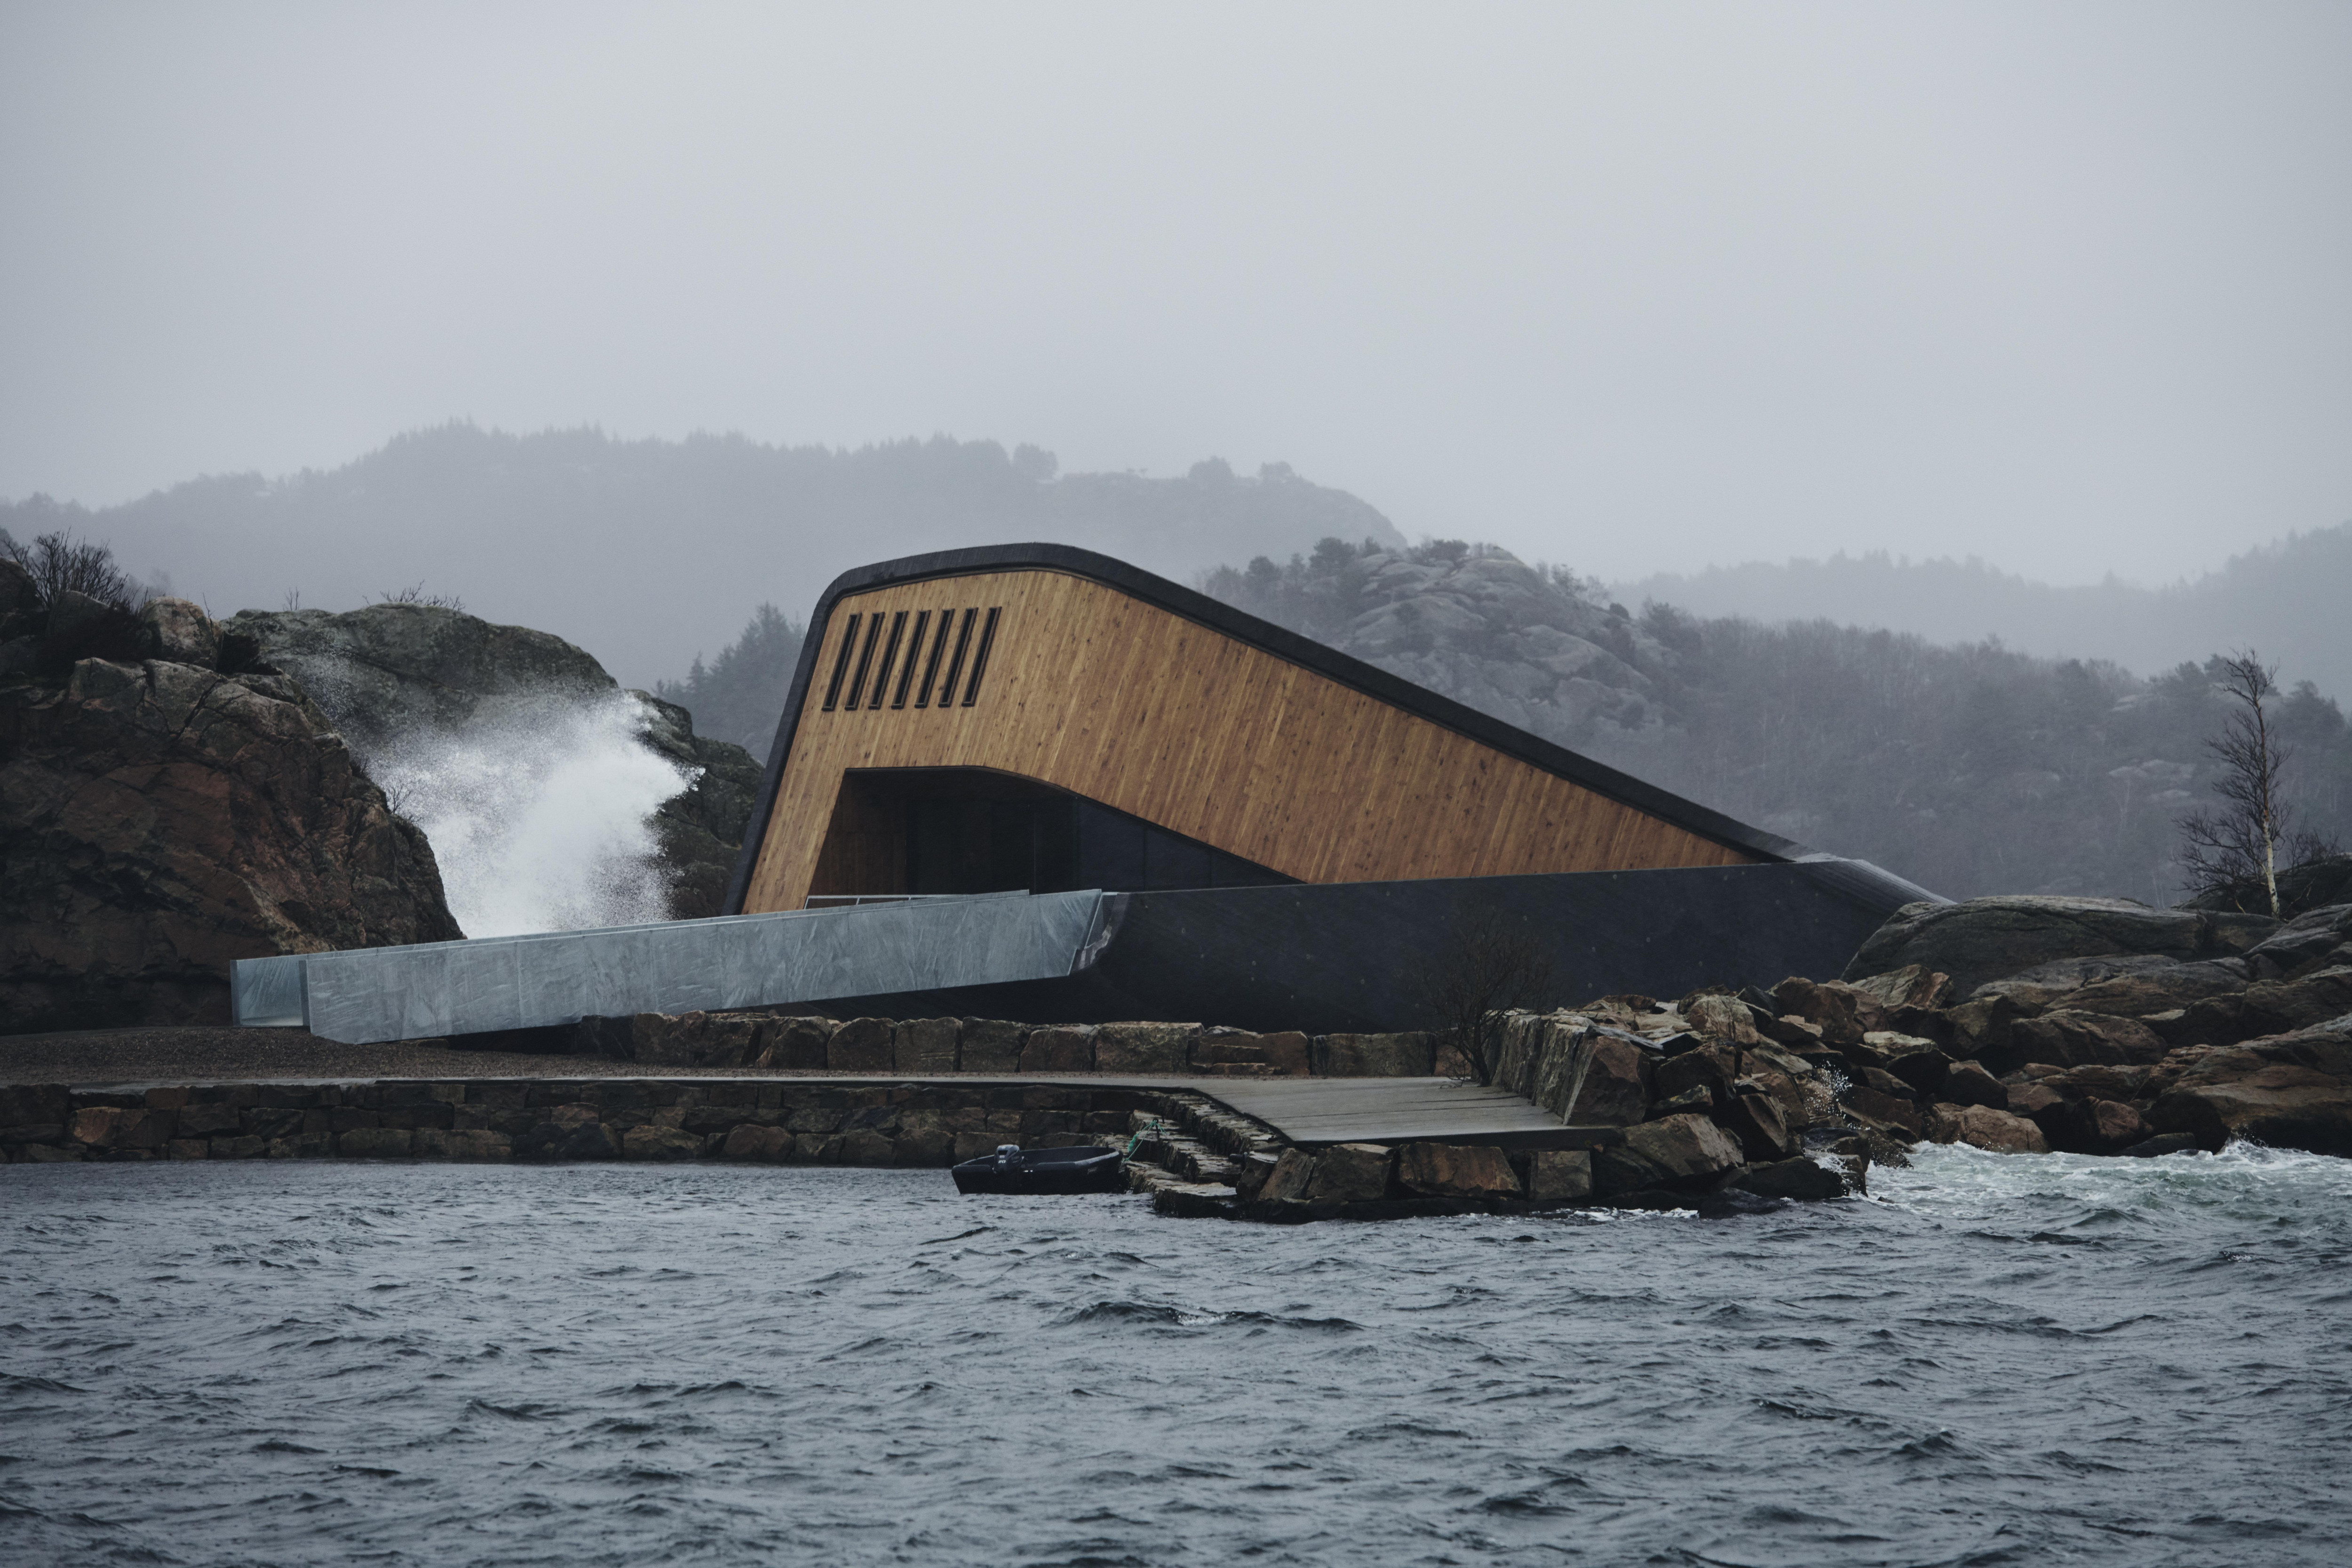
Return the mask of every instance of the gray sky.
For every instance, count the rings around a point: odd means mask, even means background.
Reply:
[[[2174,577],[2278,534],[2352,517],[2352,5],[48,5],[13,0],[0,16],[0,488],[105,504],[199,473],[338,465],[401,430],[459,416],[513,430],[589,423],[631,437],[733,429],[767,441],[854,443],[938,431],[1049,447],[1069,469],[1181,470],[1213,452],[1247,471],[1272,458],[1371,500],[1410,533],[1467,534],[1611,576],[1842,549],[1979,554],[2046,580]]]

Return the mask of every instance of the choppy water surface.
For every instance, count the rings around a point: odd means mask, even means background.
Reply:
[[[1958,1148],[1876,1176],[1881,1199],[1724,1222],[1649,1215],[1275,1228],[1157,1219],[1136,1199],[960,1200],[942,1173],[722,1168],[190,1165],[0,1168],[0,1559],[10,1563],[647,1563],[698,1562],[1022,1563],[1631,1562],[1736,1563],[2341,1563],[2352,1551],[2342,1476],[2352,1432],[2352,1281],[2346,1278],[2352,1163],[2252,1151],[2144,1162],[1982,1155]]]

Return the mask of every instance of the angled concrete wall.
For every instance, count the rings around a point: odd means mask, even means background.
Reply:
[[[247,1026],[300,1026],[323,1037],[356,1044],[565,1025],[584,1017],[749,1007],[907,989],[946,990],[1065,977],[1078,964],[1101,915],[1102,894],[1084,891],[1031,897],[1017,894],[937,900],[239,961],[233,977],[237,1020]]]

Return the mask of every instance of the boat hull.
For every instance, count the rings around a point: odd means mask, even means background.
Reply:
[[[1124,1156],[1118,1149],[1084,1148],[1030,1150],[1009,1155],[1003,1153],[979,1157],[950,1168],[959,1193],[966,1194],[1058,1195],[1125,1191]]]

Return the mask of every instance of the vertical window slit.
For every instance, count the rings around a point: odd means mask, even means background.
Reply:
[[[937,630],[916,697],[915,705],[919,710],[929,706],[936,685],[940,668],[946,647],[953,615],[952,608],[941,610],[939,615]]]
[[[973,658],[970,679],[961,700],[961,706],[972,706],[976,701],[1001,614],[1001,606],[989,608]]]
[[[924,610],[916,613],[914,623],[907,641],[907,658],[890,704],[893,710],[905,709],[920,655],[930,612]]]
[[[880,659],[875,674],[873,686],[866,701],[867,709],[877,710],[884,706],[890,676],[901,642],[908,613],[901,610],[895,613],[890,623],[888,637],[883,647]]]
[[[877,611],[869,618],[856,671],[850,681],[845,710],[855,711],[858,708],[860,693],[864,690],[883,622],[883,616]]]
[[[862,618],[860,614],[853,613],[848,618],[841,645],[826,690],[822,711],[833,711],[836,708]]]
[[[962,612],[960,628],[946,674],[939,689],[938,703],[943,710],[951,704],[958,679],[963,667],[977,615],[977,609],[968,608]]]

